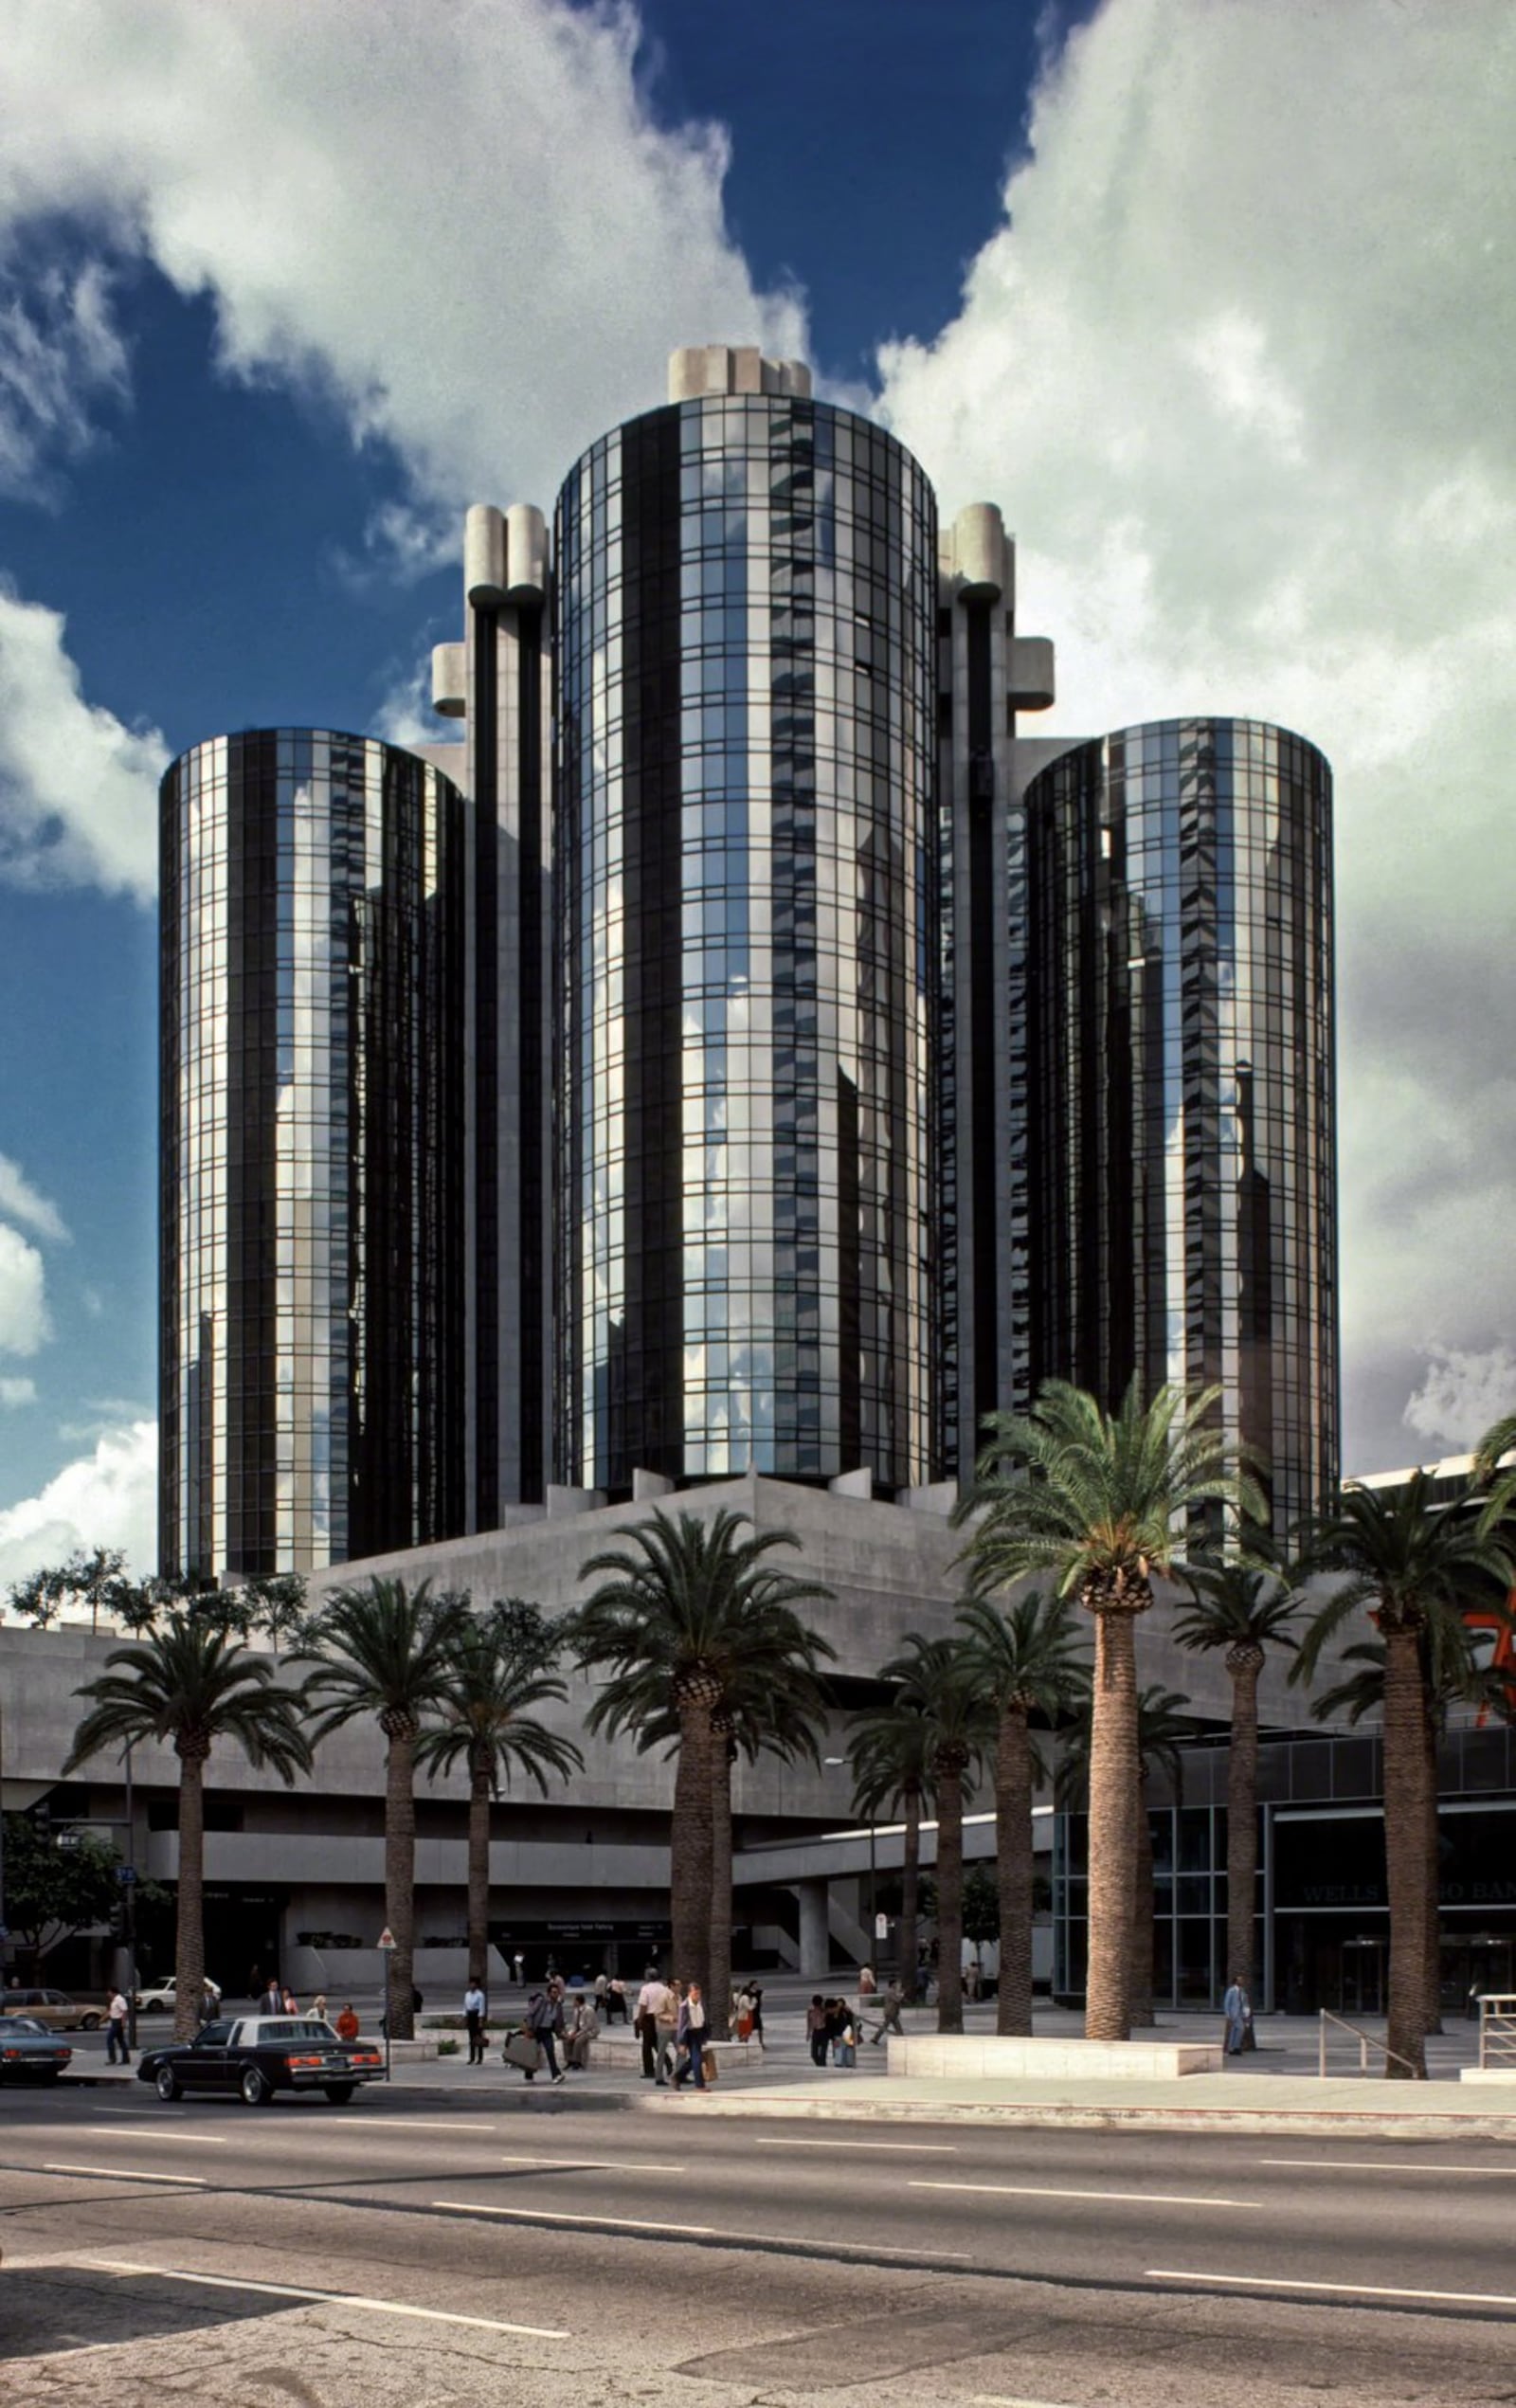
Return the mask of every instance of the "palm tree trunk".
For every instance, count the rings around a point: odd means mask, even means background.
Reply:
[[[957,1766],[938,1765],[936,1773],[937,1832],[938,2031],[944,2033],[963,2032],[963,1800],[962,1772]]]
[[[1412,2078],[1395,2056],[1408,2060],[1416,2078],[1425,2078],[1424,2035],[1427,1961],[1428,1753],[1425,1728],[1427,1709],[1417,1634],[1400,1628],[1385,1630],[1383,1751],[1384,1828],[1390,1928],[1387,2046],[1394,2054],[1385,2066],[1389,2078]]]
[[[1440,2006],[1441,1978],[1440,1937],[1440,1859],[1438,1816],[1438,1739],[1436,1718],[1429,1697],[1425,1716],[1427,1762],[1426,1802],[1427,1823],[1426,1864],[1427,1893],[1425,1914],[1426,1975],[1423,2026],[1428,2035],[1443,2033]]]
[[[413,1727],[388,1734],[385,1849],[387,1923],[396,1945],[388,1957],[388,2007],[391,2038],[414,2037],[414,1885],[415,1838],[414,1765],[416,1734]]]
[[[175,1964],[175,2039],[192,2040],[198,2025],[198,2012],[204,1985],[204,1767],[207,1749],[181,1753]]]
[[[1255,1901],[1257,1860],[1257,1772],[1258,1751],[1257,1697],[1258,1666],[1250,1663],[1232,1670],[1233,1710],[1228,1769],[1228,1824],[1227,1861],[1228,1892],[1226,1968],[1228,1979],[1240,1983],[1253,1998],[1255,1967]]]
[[[709,1998],[713,1864],[713,1736],[711,1701],[699,1696],[678,1701],[680,1738],[671,1833],[671,1904],[674,1977],[685,1982],[697,1981]]]
[[[712,1892],[709,1954],[710,1978],[706,1997],[708,2026],[715,2038],[729,2037],[731,1983],[731,1748],[726,1732],[713,1732],[713,1754]]]
[[[1154,1859],[1146,1772],[1140,1773],[1139,1801],[1135,1826],[1135,1852],[1128,2010],[1131,2027],[1151,2025],[1154,2019],[1155,1882]]]
[[[916,2003],[917,1992],[921,1801],[919,1791],[909,1790],[904,1797],[902,1898],[898,1941],[900,1960],[899,1976],[905,2003]]]
[[[1095,1645],[1089,1776],[1090,1797],[1086,2037],[1110,2041],[1129,2038],[1131,1935],[1135,1895],[1138,1799],[1140,1788],[1134,1631],[1131,1611],[1094,1604]]]
[[[999,1727],[995,1776],[997,1874],[1000,1913],[1000,1966],[996,2028],[999,2035],[1023,2037],[1032,2035],[1033,1970],[1032,1930],[1034,1886],[1032,1766],[1026,1711],[1013,1706],[1002,1711]]]
[[[492,1782],[488,1762],[471,1765],[468,1822],[467,1914],[469,1979],[487,1989],[489,1901],[489,1860]]]

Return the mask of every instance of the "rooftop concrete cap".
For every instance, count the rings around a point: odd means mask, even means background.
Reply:
[[[760,394],[808,398],[813,390],[810,367],[801,361],[769,359],[756,347],[738,347],[716,344],[677,348],[669,357],[668,396],[671,403],[731,394]]]
[[[548,576],[548,533],[544,513],[534,505],[515,503],[506,513],[507,601],[518,608],[540,607],[545,600]]]
[[[466,708],[466,651],[463,643],[454,642],[435,645],[432,654],[432,708],[440,715],[454,717],[463,717]]]
[[[1006,535],[1001,507],[988,501],[967,505],[957,514],[952,525],[948,545],[950,570],[960,581],[960,598],[968,603],[990,604],[1014,597],[1014,547]]]
[[[1010,704],[1018,711],[1038,711],[1051,707],[1055,699],[1055,656],[1052,639],[1034,637],[1015,637],[1011,643],[1008,683]]]
[[[493,505],[474,504],[467,511],[464,536],[464,588],[470,606],[496,607],[506,600],[506,520],[501,511]]]

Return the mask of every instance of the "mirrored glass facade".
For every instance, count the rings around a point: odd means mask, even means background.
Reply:
[[[1221,1385],[1224,1423],[1257,1449],[1276,1530],[1325,1506],[1337,1476],[1338,1384],[1333,1089],[1331,777],[1324,756],[1294,733],[1245,719],[1198,719],[1140,725],[1066,752],[1029,785],[1026,799],[1030,900],[1028,1140],[1033,1248],[1030,1384],[1062,1376],[1116,1403],[1135,1372],[1148,1394],[1162,1382]]]
[[[308,1568],[448,1536],[463,1530],[464,1299],[463,802],[453,784],[416,757],[374,740],[317,731],[280,730],[213,738],[179,757],[162,786],[160,1558],[163,1569],[252,1574]]]
[[[867,421],[802,396],[757,393],[684,401],[623,425],[580,459],[559,497],[556,534],[557,1476],[573,1484],[624,1491],[635,1466],[691,1479],[748,1469],[810,1481],[865,1466],[887,1490],[929,1478],[933,1467],[932,1088],[937,946],[934,801],[936,529],[932,492],[909,453]]]

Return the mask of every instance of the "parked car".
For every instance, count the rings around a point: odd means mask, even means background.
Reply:
[[[139,2055],[136,2078],[153,2083],[162,2100],[172,2101],[183,2091],[235,2093],[249,2106],[264,2104],[280,2090],[322,2091],[331,2103],[349,2103],[357,2085],[382,2073],[384,2061],[380,2049],[361,2039],[345,2044],[329,2022],[313,2017],[246,2016],[214,2020],[203,2027],[192,2041],[152,2049]]]
[[[57,1988],[19,1987],[5,1990],[3,1997],[3,2012],[8,2016],[14,2014],[33,2019],[49,2030],[78,2029],[87,2031],[98,2030],[103,2019],[104,2008],[85,2006]]]
[[[177,1995],[176,1976],[171,1976],[163,1982],[147,1985],[137,1991],[135,2002],[138,2013],[171,2013],[175,2009]],[[218,2004],[222,1996],[221,1987],[206,1977],[205,1986],[209,1989]]]
[[[72,2059],[73,2048],[58,2039],[50,2029],[35,2017],[0,2013],[0,2080],[56,2082]]]

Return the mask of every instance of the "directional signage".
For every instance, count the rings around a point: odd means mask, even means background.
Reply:
[[[119,1885],[126,1887],[134,1886],[137,1881],[138,1875],[135,1868],[130,1865],[121,1865],[117,1868],[117,1878]]]
[[[889,1918],[884,1912],[877,1912],[875,1919],[875,1935],[876,1939],[884,1939],[888,1937],[889,1929]]]
[[[388,1927],[382,1931],[377,1945],[380,1951],[387,1953],[391,1952],[395,1949],[397,1945],[391,1930]]]

